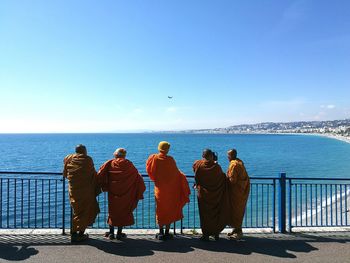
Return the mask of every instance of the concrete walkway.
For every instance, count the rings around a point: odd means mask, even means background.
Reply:
[[[0,234],[0,262],[24,261],[29,262],[153,262],[202,262],[265,262],[350,262],[350,232],[313,233],[282,235],[284,234],[247,234],[242,242],[230,241],[223,234],[219,241],[204,242],[199,240],[197,235],[178,235],[172,240],[164,242],[153,239],[155,235],[145,234],[139,235],[131,234],[123,241],[111,241],[98,234],[91,235],[89,240],[77,245],[70,245],[70,237],[57,234]]]

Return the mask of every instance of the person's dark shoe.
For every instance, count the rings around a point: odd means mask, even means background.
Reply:
[[[78,234],[76,233],[72,233],[71,236],[71,243],[78,242]]]
[[[168,240],[173,239],[173,234],[167,233],[165,233],[164,238],[164,240]]]
[[[119,240],[120,240],[127,237],[128,236],[124,233],[119,233],[116,235],[116,239]]]
[[[164,240],[164,234],[160,233],[157,233],[156,235],[156,239],[160,240]]]
[[[201,241],[209,241],[209,236],[207,235],[202,235],[200,238]]]
[[[72,243],[85,241],[86,240],[90,237],[89,236],[88,234],[81,234],[73,233],[71,236],[71,241]]]
[[[88,234],[79,234],[78,236],[79,242],[81,242],[86,240],[90,237],[89,236]]]

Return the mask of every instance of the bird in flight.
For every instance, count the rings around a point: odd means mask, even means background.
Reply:
[[[174,97],[172,96],[168,96],[168,99],[172,99]]]

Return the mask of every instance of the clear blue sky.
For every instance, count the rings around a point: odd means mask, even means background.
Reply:
[[[224,127],[236,124],[270,121],[321,120],[350,118],[350,1],[344,0],[330,1],[316,0],[294,1],[283,0],[251,1],[158,0],[92,1],[85,0],[77,1],[29,1],[1,0],[0,5],[0,132],[100,132],[186,129]]]

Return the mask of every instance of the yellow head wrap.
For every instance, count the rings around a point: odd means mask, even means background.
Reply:
[[[161,141],[158,146],[158,150],[161,152],[163,152],[167,153],[169,151],[170,147],[170,143],[166,141]]]

